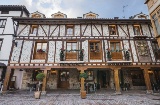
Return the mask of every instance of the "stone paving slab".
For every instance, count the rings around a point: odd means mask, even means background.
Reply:
[[[160,105],[160,95],[156,96],[148,94],[124,94],[120,95],[108,94],[88,94],[86,99],[81,99],[79,94],[49,94],[41,96],[41,99],[34,99],[34,97],[32,93],[30,94],[12,94],[0,95],[0,105]]]

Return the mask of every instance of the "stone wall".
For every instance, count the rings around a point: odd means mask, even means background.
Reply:
[[[73,69],[69,71],[69,78],[70,76],[69,81],[69,88],[72,89],[80,89],[80,84],[78,83],[80,83],[78,79],[79,75],[79,72],[77,70]]]
[[[47,83],[47,87],[45,88],[50,89],[57,89],[57,84],[58,78],[57,73],[58,75],[57,71],[54,73],[50,73],[48,74]]]
[[[28,87],[28,83],[30,83],[32,78],[32,71],[27,71],[29,72],[24,71],[23,73],[22,84],[21,89],[30,89]]]

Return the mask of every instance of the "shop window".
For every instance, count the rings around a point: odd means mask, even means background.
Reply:
[[[47,44],[48,43],[44,42],[43,43],[37,42],[35,46],[34,59],[45,59],[46,57]]]
[[[112,35],[117,35],[117,32],[116,25],[109,25],[109,34]]]
[[[156,41],[152,42],[152,46],[154,54],[156,59],[160,59],[160,51],[158,49],[158,43],[159,42]]]
[[[90,56],[90,59],[102,59],[101,46],[101,45],[100,41],[90,41],[89,44],[90,49],[89,47]]]
[[[67,42],[66,45],[66,50],[67,48],[66,55],[66,60],[77,60],[77,50],[76,52],[77,48],[77,42],[73,41],[74,42],[70,41],[72,42]]]
[[[66,35],[74,35],[74,26],[72,25],[67,25],[66,28]]]
[[[122,59],[122,53],[120,44],[119,40],[118,42],[116,41],[111,41],[110,44],[111,55],[112,59]]]
[[[140,25],[134,25],[134,31],[135,35],[142,35],[142,34],[141,30]]]

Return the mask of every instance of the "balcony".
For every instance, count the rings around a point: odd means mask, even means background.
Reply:
[[[61,49],[60,54],[60,59],[59,63],[62,64],[80,64],[84,63],[83,59],[84,55],[84,50],[83,49],[79,50],[69,50]]]

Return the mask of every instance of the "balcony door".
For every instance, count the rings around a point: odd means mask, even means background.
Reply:
[[[77,60],[77,50],[76,52],[77,48],[77,42],[67,42],[66,45],[66,50],[67,48],[66,55],[66,60]]]
[[[112,59],[122,59],[122,51],[119,49],[121,49],[120,46],[120,42],[110,42],[111,53]]]

